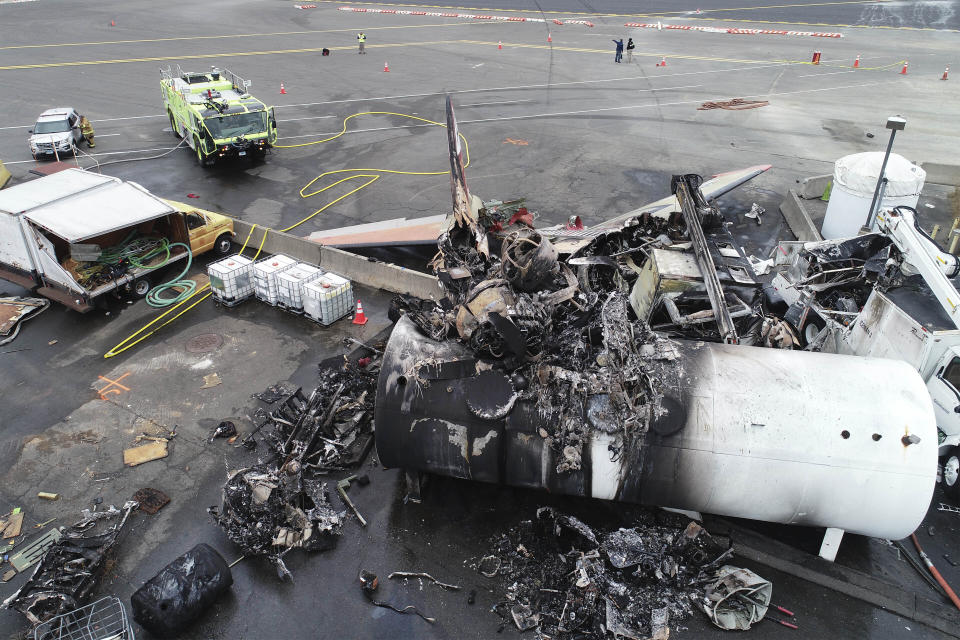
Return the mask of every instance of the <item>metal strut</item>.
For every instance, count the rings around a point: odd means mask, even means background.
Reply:
[[[699,268],[703,276],[705,285],[720,335],[724,342],[730,344],[738,344],[739,340],[731,314],[726,304],[726,300],[713,258],[710,253],[700,220],[697,204],[698,200],[706,207],[706,202],[699,190],[702,178],[694,173],[681,176],[674,176],[672,183],[673,190],[678,200],[693,247]]]

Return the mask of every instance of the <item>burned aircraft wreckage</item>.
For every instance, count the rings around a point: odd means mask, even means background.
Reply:
[[[784,523],[819,526],[895,539],[911,533],[922,519],[936,479],[936,432],[930,400],[917,373],[901,362],[793,350],[799,339],[788,323],[768,312],[761,284],[705,193],[724,193],[722,176],[705,184],[694,174],[673,177],[674,198],[586,230],[573,224],[537,231],[522,211],[508,220],[467,191],[455,122],[448,99],[448,131],[454,206],[432,265],[447,295],[438,303],[400,298],[396,306],[400,317],[385,350],[377,392],[375,426],[378,454],[386,466],[569,494],[663,506]],[[897,393],[875,393],[880,380],[895,384]],[[764,168],[727,181],[727,191]]]

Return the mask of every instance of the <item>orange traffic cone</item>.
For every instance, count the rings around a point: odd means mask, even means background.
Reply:
[[[552,42],[552,36],[550,32],[548,32],[548,36],[547,41],[548,43]]]
[[[854,60],[853,68],[859,68],[860,64],[860,57],[859,53],[856,57],[855,62]]]
[[[383,71],[385,72],[389,72],[390,70],[386,61],[385,62],[385,63]]]
[[[502,50],[502,41],[498,41],[498,50]]]
[[[903,67],[902,68],[900,72],[901,75],[907,75],[908,67],[908,61],[904,61]]]
[[[660,62],[659,62],[654,66],[661,67],[666,67],[667,65],[666,60],[665,62],[665,57],[662,57]]]
[[[285,94],[287,93],[285,89],[284,85],[281,81],[280,90],[280,94]]]
[[[948,80],[949,66],[946,66],[941,78],[941,80],[945,81]]]
[[[368,320],[363,311],[362,304],[358,298],[355,314],[352,323],[355,325],[365,325]]]
[[[113,20],[111,20],[110,26],[113,27],[115,26],[115,21]]]

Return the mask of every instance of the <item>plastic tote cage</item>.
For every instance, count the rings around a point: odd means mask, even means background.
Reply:
[[[135,636],[122,603],[118,598],[112,596],[103,598],[81,608],[55,617],[36,626],[33,633],[34,640],[134,640]]]
[[[329,272],[319,278],[303,286],[303,307],[305,315],[324,325],[328,325],[353,312],[354,299],[351,282],[345,278]]]
[[[256,262],[253,267],[253,273],[255,294],[258,299],[271,305],[276,305],[278,300],[278,292],[277,275],[289,269],[297,264],[297,260],[282,254],[277,254]]]
[[[228,306],[233,306],[253,295],[254,288],[251,260],[239,254],[208,265],[208,271],[212,295],[216,301]]]
[[[298,313],[303,311],[302,292],[303,285],[315,280],[323,275],[324,271],[318,267],[305,263],[300,263],[277,275],[278,293],[278,306]]]

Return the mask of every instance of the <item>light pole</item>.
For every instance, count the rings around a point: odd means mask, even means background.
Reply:
[[[879,204],[879,197],[883,180],[885,176],[885,168],[889,159],[896,132],[905,129],[906,121],[902,116],[892,116],[887,119],[886,126],[891,132],[886,150],[878,176],[875,190],[869,211],[865,227],[869,231],[872,227],[876,217]]]

